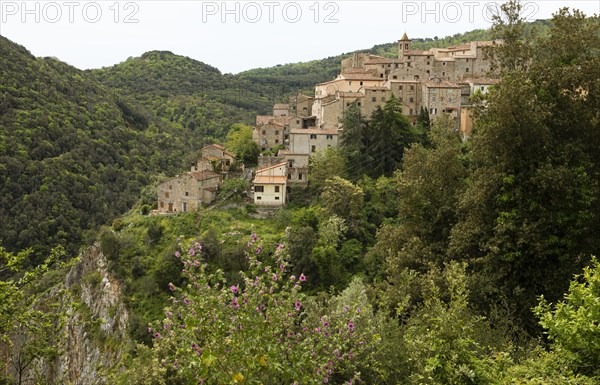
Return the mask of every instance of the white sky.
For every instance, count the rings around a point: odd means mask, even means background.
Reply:
[[[307,0],[268,0],[244,1],[222,0],[209,1],[193,0],[95,0],[56,0],[52,1],[20,0],[0,0],[0,34],[25,47],[37,56],[54,56],[81,69],[109,66],[151,50],[166,50],[202,61],[218,68],[224,73],[236,73],[253,68],[318,59],[398,40],[405,30],[410,38],[442,37],[490,26],[488,9],[498,7],[502,2],[484,1],[415,1],[343,0],[329,1]],[[563,1],[523,1],[524,13],[528,20],[551,18],[552,13],[565,5],[582,10],[588,15],[600,13],[600,0]]]

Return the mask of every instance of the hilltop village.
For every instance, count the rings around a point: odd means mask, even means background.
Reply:
[[[278,152],[275,156],[261,156],[253,181],[253,202],[258,205],[277,206],[285,204],[291,186],[308,184],[309,159],[312,154],[338,145],[340,134],[343,130],[341,120],[345,110],[353,103],[357,104],[363,116],[369,117],[377,107],[381,107],[393,96],[401,102],[403,114],[414,126],[421,111],[426,111],[432,120],[443,114],[451,116],[455,122],[456,129],[464,140],[470,136],[473,124],[471,98],[476,93],[484,93],[500,80],[488,76],[494,69],[486,49],[500,43],[493,41],[476,41],[454,47],[425,50],[413,50],[408,36],[405,32],[398,42],[398,58],[390,58],[364,53],[357,53],[341,62],[340,73],[335,79],[315,85],[314,96],[300,94],[290,97],[288,104],[274,104],[272,115],[257,116],[252,137],[263,152]],[[158,211],[162,213],[193,210],[203,203],[208,205],[216,196],[216,190],[228,173],[230,165],[235,164],[235,155],[218,145],[204,147],[201,157],[188,173],[163,183],[158,187]]]

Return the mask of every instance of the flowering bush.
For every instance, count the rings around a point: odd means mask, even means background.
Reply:
[[[283,245],[279,245],[273,257],[275,267],[261,259],[262,248],[254,234],[244,252],[250,269],[240,273],[243,282],[238,285],[227,283],[221,271],[210,274],[202,257],[202,246],[195,241],[187,251],[175,254],[181,260],[187,283],[184,288],[168,285],[173,293],[170,306],[165,309],[165,319],[159,324],[148,327],[154,338],[153,354],[158,354],[161,364],[180,382],[194,384],[305,384],[353,382],[360,376],[355,370],[358,356],[373,340],[373,333],[365,311],[356,305],[335,303],[344,310],[328,313],[315,311],[315,301],[301,292],[302,284],[311,277],[287,275],[288,265],[284,257]]]

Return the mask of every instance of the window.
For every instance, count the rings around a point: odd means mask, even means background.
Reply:
[[[399,97],[399,102],[403,102],[403,98],[401,97]]]
[[[264,186],[255,186],[255,192],[258,192],[263,193],[264,191]]]
[[[361,106],[361,102],[359,102],[356,104],[360,107]]]
[[[361,80],[360,85],[363,85],[363,82]]]
[[[279,142],[279,140],[277,139],[275,139],[275,144],[278,144]]]
[[[446,66],[446,62],[443,62],[442,65],[443,66],[445,67]]]
[[[280,186],[274,186],[275,192],[275,193],[279,193],[280,191]]]
[[[393,79],[397,79],[397,76],[395,75],[393,75]]]
[[[431,98],[432,102],[436,102],[436,96],[432,96]]]
[[[347,83],[350,85],[353,83],[350,81]]]
[[[381,97],[381,101],[385,101],[385,97]]]
[[[372,102],[376,102],[377,98],[376,97],[372,97]]]
[[[263,198],[261,196],[257,196],[256,198],[257,200],[261,200]]]
[[[414,97],[410,97],[409,101],[412,103],[414,102]]]
[[[414,85],[411,85],[410,87],[410,91],[414,91]]]
[[[410,109],[409,114],[409,115],[413,115],[413,109]]]
[[[469,72],[469,68],[466,68],[465,72],[466,71],[467,74]]]
[[[484,85],[483,87],[482,85],[480,88],[481,91],[484,91],[485,89]]]
[[[279,200],[280,198],[281,197],[277,196],[276,195],[275,200]]]
[[[165,198],[169,198],[170,196],[169,192],[165,192]]]
[[[289,179],[287,180],[291,179],[291,173],[288,173],[287,179]]]
[[[302,180],[303,176],[303,174],[301,173],[298,174],[298,179],[301,180]]]
[[[407,55],[407,59],[410,60],[411,58],[410,54],[408,57]]]
[[[442,76],[445,77],[446,76],[446,72],[442,72]]]
[[[333,139],[333,135],[331,134],[327,134],[326,137],[326,139],[330,140]]]
[[[403,87],[401,84],[399,87],[400,92],[402,89],[403,91]]]
[[[296,120],[296,124],[300,124],[300,120]]]
[[[262,135],[266,135],[266,130],[262,130]]]
[[[293,167],[293,160],[289,160],[288,163],[288,167],[291,167],[289,168]]]
[[[279,135],[279,131],[277,130],[275,130],[275,135]]]
[[[185,193],[186,198],[188,195],[189,197],[189,193],[187,190]]]
[[[427,65],[430,65],[430,62],[428,60]]]
[[[163,208],[164,208],[164,202],[162,201],[160,201],[160,207]]]
[[[314,145],[311,146],[311,151],[312,153],[316,152],[316,146]]]
[[[310,139],[317,139],[317,135],[315,134],[310,134]]]

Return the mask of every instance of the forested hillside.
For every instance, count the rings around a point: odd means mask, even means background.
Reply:
[[[47,251],[49,246],[64,245],[72,251],[77,249],[84,232],[106,222],[130,208],[139,197],[140,189],[151,181],[151,174],[173,171],[181,165],[180,159],[186,148],[183,135],[175,129],[167,129],[148,112],[101,85],[85,73],[52,58],[36,59],[26,49],[0,37],[0,95],[0,230],[0,243],[12,251],[32,247],[38,251]]]

